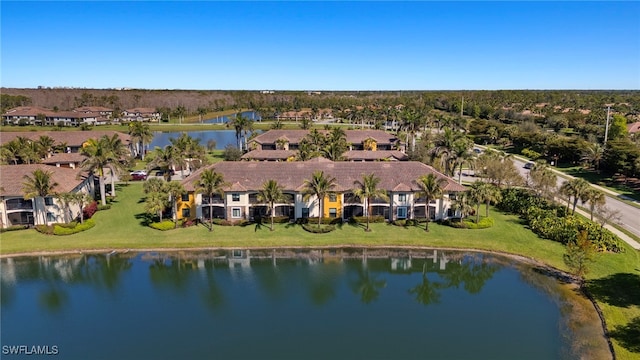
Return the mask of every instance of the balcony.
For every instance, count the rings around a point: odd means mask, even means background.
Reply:
[[[15,199],[10,199],[6,200],[6,207],[7,211],[20,210],[33,210],[33,202],[30,198],[29,200],[20,198],[13,198]]]
[[[218,195],[216,195],[210,200],[209,196],[203,195],[202,198],[202,203],[203,205],[207,205],[224,204],[224,199]]]

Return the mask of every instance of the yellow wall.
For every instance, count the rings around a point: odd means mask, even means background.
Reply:
[[[338,218],[342,217],[342,194],[338,193],[336,193],[336,199],[335,203],[330,201],[330,196],[328,195],[325,197],[323,205],[323,217],[328,218],[329,216],[329,209],[332,208],[336,208],[336,217]]]
[[[180,197],[180,199],[178,199],[177,206],[177,216],[178,220],[183,218],[182,213],[182,209],[186,208],[190,208],[190,214],[189,219],[195,219],[196,215],[195,195],[193,192],[189,192],[189,201],[185,202],[183,202]]]
[[[377,151],[377,143],[374,139],[368,138],[363,141],[363,148],[364,150]]]

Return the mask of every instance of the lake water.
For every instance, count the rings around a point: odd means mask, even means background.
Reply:
[[[201,145],[206,147],[209,140],[213,140],[216,141],[216,149],[223,149],[228,145],[236,146],[235,130],[207,130],[205,131],[187,131],[186,133],[193,138],[198,139]],[[173,138],[177,139],[183,132],[153,132],[154,137],[149,146],[149,149],[152,150],[156,147],[164,148],[166,146],[171,144],[169,139]],[[250,136],[250,132],[247,136]]]
[[[204,119],[203,122],[206,123],[226,123],[228,122],[236,116],[234,115],[226,115],[208,119]],[[252,111],[246,111],[241,113],[242,116],[250,119],[255,121],[259,121],[262,119],[261,118],[256,112]]]
[[[570,316],[576,308],[557,290],[562,284],[537,270],[503,257],[481,254],[433,251],[337,249],[308,251],[296,250],[209,251],[168,253],[137,253],[1,259],[2,345],[55,346],[61,358],[68,359],[373,359],[576,359],[602,351],[602,343],[584,345],[579,339],[599,337],[585,334],[586,325]],[[597,317],[592,334],[602,333]]]

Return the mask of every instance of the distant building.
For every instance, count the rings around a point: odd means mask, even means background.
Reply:
[[[628,124],[627,125],[627,129],[629,134],[634,134],[640,132],[640,121],[632,123]]]
[[[122,121],[129,121],[158,122],[161,118],[161,114],[153,108],[133,108],[124,110],[120,119]]]

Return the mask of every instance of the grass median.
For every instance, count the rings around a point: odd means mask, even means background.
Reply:
[[[325,234],[313,234],[306,231],[299,225],[289,224],[276,224],[275,231],[270,231],[267,225],[227,226],[215,226],[212,232],[202,225],[167,231],[158,231],[143,225],[144,217],[142,183],[132,183],[119,185],[116,199],[109,210],[101,211],[94,215],[96,227],[81,233],[65,236],[42,235],[33,229],[1,233],[0,250],[1,255],[24,253],[87,250],[188,248],[249,247],[302,247],[351,245],[356,246],[411,246],[474,249],[501,252],[524,256],[562,270],[568,270],[563,262],[564,245],[539,238],[524,226],[518,217],[493,210],[490,214],[496,224],[492,228],[478,230],[457,229],[433,223],[429,225],[430,232],[425,232],[423,227],[412,226],[404,227],[379,223],[371,224],[371,232],[365,232],[362,225],[342,224],[335,231]],[[640,318],[640,276],[639,253],[625,244],[625,252],[620,254],[606,253],[599,254],[591,269],[586,286],[601,308],[607,322],[608,329],[620,336],[612,338],[618,359],[637,359],[638,353],[631,352],[635,346],[640,348],[640,340],[633,340],[634,322]],[[625,336],[631,337],[631,342],[625,342]]]

